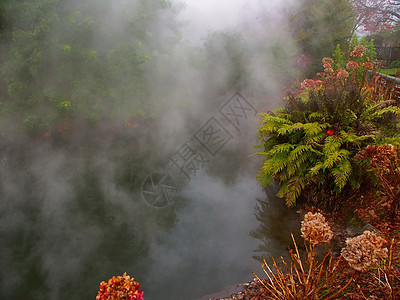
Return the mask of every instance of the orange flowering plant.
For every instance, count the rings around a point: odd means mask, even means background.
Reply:
[[[107,283],[103,281],[100,284],[98,293],[95,300],[143,300],[143,291],[139,290],[139,283],[134,281],[134,279],[125,273],[121,276],[114,276],[109,279]]]

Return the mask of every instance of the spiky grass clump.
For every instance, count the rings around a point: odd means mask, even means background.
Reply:
[[[290,258],[290,265],[281,256],[281,261],[285,269],[278,266],[277,262],[272,258],[273,262],[272,267],[264,260],[263,269],[267,277],[265,280],[260,279],[253,271],[253,273],[259,281],[270,294],[265,299],[285,299],[289,300],[296,299],[310,300],[315,299],[332,299],[341,293],[351,282],[352,278],[342,287],[336,291],[332,292],[329,287],[334,280],[337,274],[336,270],[340,262],[340,258],[334,259],[329,249],[320,263],[316,258],[316,245],[327,243],[332,239],[333,235],[329,225],[321,213],[307,213],[302,224],[302,235],[305,239],[307,253],[305,263],[301,258],[298,247],[293,235],[291,235],[294,245],[294,249],[289,250]]]

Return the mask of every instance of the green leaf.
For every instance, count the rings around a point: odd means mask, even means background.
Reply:
[[[328,136],[325,140],[324,148],[323,151],[325,154],[329,154],[334,152],[336,151],[340,148],[342,144],[342,140],[340,137],[336,136]]]
[[[271,155],[285,152],[288,153],[296,147],[295,145],[288,143],[282,143],[284,144],[279,144],[274,146],[268,153],[268,154],[272,154]]]
[[[352,166],[349,160],[342,160],[336,167],[331,170],[332,174],[334,177],[334,181],[336,185],[339,189],[339,191],[342,190],[349,180],[352,170]]]

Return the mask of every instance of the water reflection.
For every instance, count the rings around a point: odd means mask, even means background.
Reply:
[[[257,245],[257,241],[250,237],[247,232],[257,224],[252,213],[256,197],[260,197],[263,193],[252,176],[246,175],[238,177],[236,181],[230,184],[225,184],[221,178],[213,177],[204,174],[192,180],[180,193],[190,202],[187,206],[178,212],[179,222],[168,232],[161,233],[159,243],[152,245],[149,254],[153,261],[149,271],[149,279],[144,282],[146,286],[153,284],[154,288],[147,293],[148,299],[197,299],[203,295],[212,293],[225,286],[252,279],[251,268],[259,265],[251,257],[251,253]]]
[[[255,253],[254,259],[261,262],[264,256],[267,258],[273,256],[276,258],[286,254],[287,252],[287,247],[293,244],[290,234],[292,231],[297,241],[299,236],[299,231],[300,217],[294,209],[289,209],[285,206],[284,201],[276,196],[276,194],[279,189],[275,184],[266,189],[267,198],[259,199],[255,207],[255,216],[259,223],[256,229],[252,230],[249,235],[260,241]]]

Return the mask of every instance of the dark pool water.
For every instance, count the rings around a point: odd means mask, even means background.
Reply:
[[[248,156],[254,152],[251,142],[229,144],[188,182],[181,184],[172,204],[164,208],[154,208],[145,203],[141,191],[143,180],[161,165],[163,160],[150,140],[144,145],[138,142],[142,137],[125,137],[101,134],[53,141],[19,139],[14,137],[2,141],[0,155],[0,299],[95,299],[99,283],[115,275],[122,275],[125,271],[141,284],[146,300],[192,300],[219,291],[224,287],[252,279],[251,269],[262,273],[258,257],[278,254],[285,249],[289,237],[290,217],[280,201],[268,198],[264,190],[257,184],[256,177],[259,160]]]

